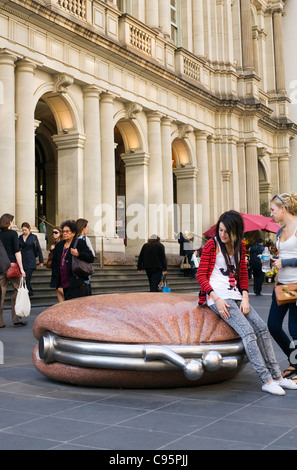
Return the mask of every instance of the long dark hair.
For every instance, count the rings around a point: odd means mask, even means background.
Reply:
[[[219,226],[222,221],[230,238],[230,240],[234,248],[234,255],[236,275],[239,276],[242,245],[241,243],[243,238],[244,230],[244,224],[243,219],[240,213],[231,209],[230,211],[224,212],[220,217],[217,223],[216,230],[216,238],[221,250],[227,265],[228,273],[232,272],[231,271],[231,260],[229,255],[227,252],[225,245],[221,240],[219,234]]]

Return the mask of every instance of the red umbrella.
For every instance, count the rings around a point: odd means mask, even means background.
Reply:
[[[244,232],[259,230],[263,230],[274,233],[278,231],[281,226],[273,221],[270,217],[266,217],[258,214],[245,214],[241,213],[244,223]],[[207,231],[203,235],[208,237],[212,237],[215,235],[216,227],[216,223]]]

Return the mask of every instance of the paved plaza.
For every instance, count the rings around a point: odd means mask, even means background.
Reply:
[[[4,346],[4,364],[0,366],[0,450],[7,450],[97,450],[155,450],[159,454],[174,450],[185,453],[194,450],[281,450],[297,448],[297,392],[288,391],[284,397],[272,396],[262,392],[260,384],[249,364],[237,377],[224,383],[206,386],[170,389],[136,390],[97,388],[86,388],[55,382],[41,375],[34,367],[31,356],[36,341],[32,333],[33,321],[42,309],[34,309],[26,327],[16,328],[11,325],[10,311],[5,312],[6,328],[0,330],[0,338]],[[251,294],[251,303],[266,320],[271,297],[271,285],[264,285],[264,295],[257,297]],[[276,355],[283,369],[286,365],[286,359],[275,344]]]

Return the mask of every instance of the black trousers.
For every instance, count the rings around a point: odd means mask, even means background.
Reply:
[[[150,292],[158,292],[158,286],[161,280],[162,274],[162,269],[160,268],[148,268],[147,267],[146,272],[149,282],[150,288]]]
[[[66,300],[70,300],[72,299],[81,297],[89,295],[88,294],[88,288],[86,284],[82,284],[82,285],[77,287],[73,287],[63,288],[64,295],[64,299]]]
[[[34,269],[27,269],[25,270],[26,274],[26,278],[25,279],[27,288],[29,292],[29,295],[30,297],[33,296],[33,290],[31,285],[31,281],[33,270]]]
[[[262,289],[262,285],[264,281],[264,273],[261,268],[256,268],[258,269],[253,269],[254,285],[254,292],[257,296],[258,295],[260,294]]]

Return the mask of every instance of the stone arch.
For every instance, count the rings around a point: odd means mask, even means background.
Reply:
[[[187,142],[183,138],[177,137],[173,139],[172,144],[172,150],[173,160],[174,160],[177,167],[182,167],[193,164],[193,156],[190,147]]]
[[[270,182],[269,173],[270,173],[266,160],[265,162],[266,149],[258,149],[258,166],[259,184],[260,206],[260,211],[263,215],[268,216],[270,211],[269,210],[269,202],[271,198],[272,185]]]

